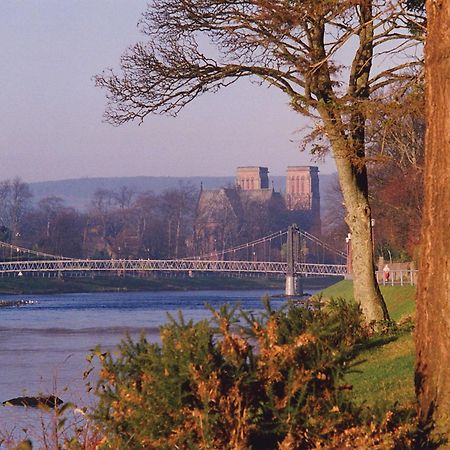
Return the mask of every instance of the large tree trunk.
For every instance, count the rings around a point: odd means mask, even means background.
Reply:
[[[416,343],[417,350],[416,369],[416,389],[419,405],[418,413],[421,429],[431,429],[430,438],[436,440],[441,436],[450,441],[450,113],[450,35],[447,30],[450,23],[450,1],[427,0],[428,32],[426,50],[426,107],[427,129],[426,134],[425,202],[423,218],[422,243],[417,301],[417,320]]]
[[[335,157],[339,179],[347,213],[346,218],[351,234],[354,299],[360,304],[367,322],[389,320],[389,315],[374,274],[374,264],[371,219],[371,212],[368,200],[367,189],[367,172],[363,169],[355,168],[348,157]]]
[[[368,178],[365,164],[364,133],[365,121],[361,113],[353,116],[355,123],[351,140],[343,132],[342,121],[340,117],[332,114],[326,108],[320,108],[320,112],[326,132],[331,144],[336,164],[339,181],[347,213],[346,221],[351,233],[353,285],[355,301],[360,304],[367,323],[389,320],[389,314],[377,282],[374,271],[374,262],[371,219],[371,211],[368,198]]]

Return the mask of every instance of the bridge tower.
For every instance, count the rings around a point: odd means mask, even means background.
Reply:
[[[295,267],[296,263],[299,262],[300,246],[300,237],[297,225],[291,225],[288,227],[287,240],[287,265],[285,294],[285,296],[303,295],[303,290],[301,280],[301,278],[297,275]]]

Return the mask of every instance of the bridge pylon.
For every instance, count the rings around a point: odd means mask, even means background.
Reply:
[[[296,271],[296,263],[299,262],[300,248],[300,237],[298,225],[293,224],[288,227],[287,240],[287,268],[286,275],[285,296],[292,296],[303,295],[303,288],[299,274]]]

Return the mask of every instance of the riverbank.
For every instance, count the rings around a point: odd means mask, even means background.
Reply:
[[[101,276],[85,278],[58,278],[16,277],[0,278],[0,295],[27,295],[69,293],[110,292],[170,291],[207,290],[273,289],[279,289],[284,290],[285,284],[284,279],[266,278],[249,278],[201,276],[189,277],[148,278],[128,277],[110,277]],[[303,279],[304,290],[313,289],[323,289],[339,281],[337,277],[309,277]]]

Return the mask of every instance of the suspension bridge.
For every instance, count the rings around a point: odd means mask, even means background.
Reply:
[[[54,255],[12,245],[1,241],[0,246],[3,251],[3,261],[0,261],[0,276],[16,276],[50,274],[57,276],[70,275],[85,275],[104,272],[114,272],[119,275],[152,272],[186,272],[192,275],[194,272],[241,273],[285,274],[286,278],[286,295],[296,295],[296,279],[303,276],[342,276],[347,273],[346,254],[333,249],[318,238],[293,225],[286,229],[244,244],[194,257],[171,259],[78,259]],[[278,250],[279,260],[264,260],[268,253],[267,248],[273,249],[274,242],[278,242]]]

